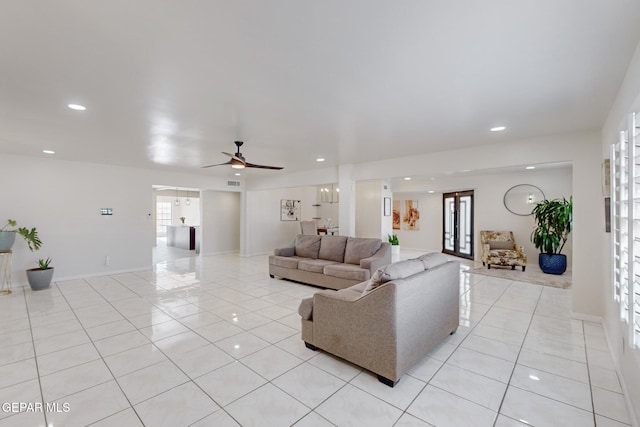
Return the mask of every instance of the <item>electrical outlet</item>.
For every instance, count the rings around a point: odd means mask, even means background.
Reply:
[[[105,258],[105,266],[108,267],[110,266],[110,257],[107,255]]]

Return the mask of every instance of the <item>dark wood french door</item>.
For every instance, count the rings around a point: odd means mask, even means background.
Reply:
[[[443,194],[443,252],[448,254],[465,258],[473,259],[473,201],[474,193],[472,189],[467,191],[453,192]]]

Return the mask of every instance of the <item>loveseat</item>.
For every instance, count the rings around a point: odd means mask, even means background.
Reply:
[[[302,325],[302,338],[308,348],[315,350],[320,349],[356,364],[376,374],[381,382],[392,387],[399,381],[400,377],[445,339],[450,334],[455,332],[459,324],[459,261],[449,261],[445,255],[431,252],[418,258],[390,264],[376,271],[370,280],[339,291],[323,290],[302,301],[299,308]]]
[[[368,280],[377,269],[391,262],[391,253],[390,244],[374,238],[359,238],[329,235],[298,235],[295,240],[294,245],[290,247],[275,249],[274,255],[269,256],[269,273],[272,278],[276,276],[300,282],[333,289],[342,289],[364,281]]]

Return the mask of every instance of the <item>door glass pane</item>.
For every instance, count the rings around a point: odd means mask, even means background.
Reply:
[[[454,218],[455,214],[455,197],[447,197],[444,201],[444,249],[453,251],[455,248],[455,239],[454,226],[455,222]]]
[[[471,196],[461,196],[459,204],[459,216],[460,214],[459,223],[459,252],[463,254],[470,255],[471,253],[471,203]]]

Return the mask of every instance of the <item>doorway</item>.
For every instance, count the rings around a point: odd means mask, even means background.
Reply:
[[[451,255],[469,259],[473,259],[473,203],[474,193],[472,189],[467,191],[453,192],[443,194],[443,252]]]

